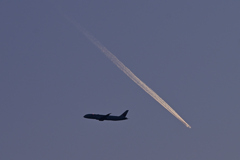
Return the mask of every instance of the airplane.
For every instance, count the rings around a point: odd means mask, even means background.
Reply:
[[[128,119],[126,116],[128,112],[128,110],[127,110],[119,116],[112,116],[110,115],[111,113],[105,115],[95,114],[88,114],[84,115],[84,118],[93,119],[95,119],[101,121],[108,120],[113,121],[117,121],[124,120]]]

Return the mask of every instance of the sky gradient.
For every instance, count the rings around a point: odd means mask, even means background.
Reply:
[[[0,16],[1,20],[0,35],[0,124],[1,128],[0,145],[0,159],[38,160],[95,159],[113,159],[117,160],[128,159],[146,160],[153,159],[178,160],[214,160],[239,159],[240,136],[240,110],[239,103],[240,87],[239,83],[240,79],[240,23],[239,19],[240,11],[240,2],[232,0],[228,1],[139,1],[96,1],[78,0],[44,1],[38,2],[26,0],[20,1],[11,1],[2,0],[0,4]],[[188,129],[151,97],[132,81],[122,72],[72,24],[63,17],[62,12],[73,18],[90,32],[138,77],[151,88],[173,108],[192,128]],[[101,122],[93,120],[84,119],[83,114],[92,113],[120,115],[128,109],[128,121],[118,122]]]

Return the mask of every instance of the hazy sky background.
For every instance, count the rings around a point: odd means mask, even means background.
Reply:
[[[185,1],[174,0],[154,1],[133,0],[127,1],[93,0],[30,1],[30,0],[13,1],[1,0],[0,5],[0,121],[0,159],[5,160],[17,159],[22,160],[80,160],[110,159],[153,160],[159,159],[170,160],[235,160],[240,159],[240,130],[239,126],[240,118],[239,96],[240,92],[240,19],[240,1],[235,0],[223,1],[219,0]],[[90,32],[135,74],[169,104],[185,121],[191,125],[192,129],[187,128],[130,79],[109,60],[105,57],[103,53],[78,31],[76,27],[64,18],[57,6],[62,7],[62,12],[73,18]],[[120,122],[101,122],[82,118],[84,114],[94,113],[119,115],[129,108],[128,120]]]

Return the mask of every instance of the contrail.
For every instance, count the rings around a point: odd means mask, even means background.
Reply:
[[[74,20],[69,17],[66,15],[64,15],[66,19],[67,19],[76,26],[79,30],[83,34],[98,48],[103,52],[108,59],[109,59],[121,70],[131,79],[145,91],[151,96],[166,109],[179,120],[187,127],[190,128],[192,127],[182,119],[167,103],[160,97],[150,88],[143,82],[129,69],[114,55],[105,47],[94,37],[81,26]]]

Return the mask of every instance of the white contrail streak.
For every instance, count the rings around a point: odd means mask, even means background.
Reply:
[[[81,32],[83,34],[98,48],[104,53],[107,58],[108,58],[121,70],[131,79],[145,91],[151,96],[158,102],[173,115],[185,125],[186,127],[191,128],[191,126],[184,121],[166,102],[161,98],[150,88],[143,82],[129,69],[115,56],[105,47],[94,37],[82,27],[74,20],[65,15],[64,15],[66,19],[67,19],[75,25]]]

